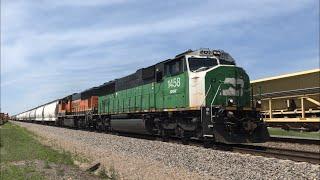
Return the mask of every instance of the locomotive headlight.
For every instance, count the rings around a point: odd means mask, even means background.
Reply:
[[[232,111],[228,111],[227,116],[227,117],[231,118],[234,117],[234,113]]]
[[[230,106],[234,105],[234,100],[231,98],[229,98],[228,101],[228,106]]]
[[[261,100],[257,100],[256,103],[256,108],[261,108],[262,101]]]

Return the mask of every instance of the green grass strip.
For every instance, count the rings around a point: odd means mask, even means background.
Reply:
[[[42,160],[47,162],[51,162],[59,164],[73,165],[73,160],[71,154],[67,152],[60,152],[49,147],[43,145],[37,140],[35,135],[25,129],[11,123],[7,123],[0,127],[0,154],[1,174],[0,179],[24,179],[28,177],[27,179],[43,179],[43,176],[35,171],[35,167],[31,163],[24,166],[18,166],[14,164],[20,161],[27,162],[31,162],[37,160]]]
[[[289,131],[278,128],[268,128],[269,132],[271,136],[278,136],[293,137],[304,138],[319,139],[320,141],[320,133],[318,132],[311,132],[297,131],[289,130]]]

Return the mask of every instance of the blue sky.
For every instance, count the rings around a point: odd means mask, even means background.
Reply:
[[[242,0],[226,1],[222,0],[202,1],[183,0],[171,1],[135,0],[40,0],[1,0],[1,107],[3,111],[13,114],[81,90],[98,85],[110,80],[129,74],[137,69],[171,57],[188,49],[197,49],[203,47],[222,49],[230,53],[236,60],[238,65],[243,67],[253,79],[310,69],[319,68],[319,0]]]

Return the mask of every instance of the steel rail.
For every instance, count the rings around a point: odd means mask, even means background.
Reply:
[[[281,159],[290,160],[300,162],[306,162],[314,164],[320,164],[320,153],[318,152],[303,151],[290,149],[277,148],[273,147],[258,146],[248,145],[240,145],[232,147],[232,152],[246,153],[255,155],[259,155],[267,157],[271,157]]]
[[[270,139],[270,141],[275,142],[281,142],[294,143],[310,145],[320,145],[320,140],[316,139],[304,138],[285,137],[275,136],[271,136]]]

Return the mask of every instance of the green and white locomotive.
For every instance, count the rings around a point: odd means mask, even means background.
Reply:
[[[99,95],[98,106],[98,112],[93,112],[92,120],[96,122],[95,125],[106,130],[133,133],[161,135],[164,138],[172,136],[180,137],[184,140],[191,138],[195,138],[227,143],[264,142],[268,140],[269,136],[267,129],[255,106],[255,104],[251,98],[250,80],[246,73],[241,67],[237,67],[233,58],[227,53],[221,50],[200,49],[195,51],[189,50],[172,58],[146,68],[140,69],[131,75],[106,83],[99,87],[104,93]]]

